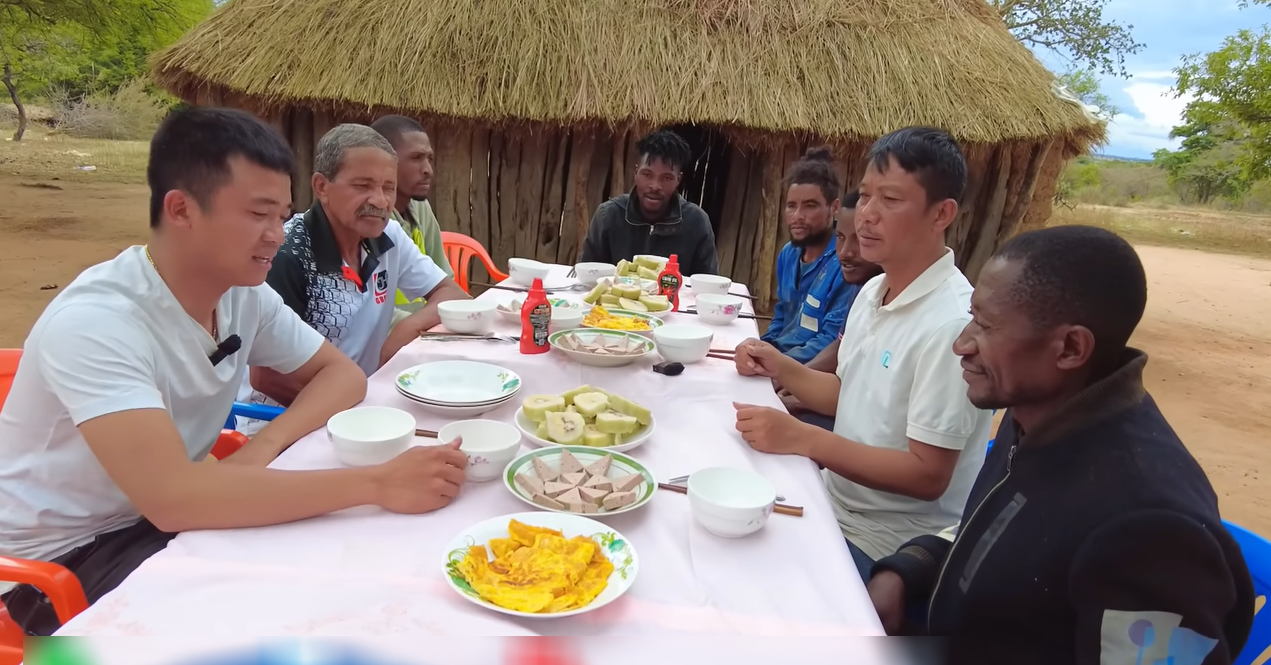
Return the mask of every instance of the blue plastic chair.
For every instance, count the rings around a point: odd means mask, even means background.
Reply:
[[[1261,536],[1233,523],[1224,521],[1224,525],[1240,547],[1253,581],[1255,596],[1255,617],[1249,637],[1242,651],[1234,661],[1233,665],[1250,665],[1266,663],[1271,657],[1271,614],[1261,615],[1271,589],[1271,542]]]
[[[237,417],[249,418],[267,421],[271,421],[284,412],[284,408],[275,406],[235,402],[225,425],[225,429],[237,429]]]

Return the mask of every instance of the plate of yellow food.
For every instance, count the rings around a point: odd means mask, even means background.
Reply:
[[[455,537],[447,547],[444,569],[449,584],[462,596],[473,603],[504,614],[534,618],[560,618],[589,612],[608,604],[622,595],[632,586],[638,571],[638,559],[635,549],[620,533],[595,520],[569,513],[527,512],[493,518],[469,527]]]
[[[653,330],[663,325],[663,321],[655,315],[649,313],[616,308],[612,309],[596,304],[585,316],[582,322],[581,327],[634,333],[651,338]]]

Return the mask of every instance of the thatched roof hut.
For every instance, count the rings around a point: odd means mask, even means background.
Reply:
[[[189,102],[245,107],[265,117],[290,139],[300,161],[295,205],[307,206],[314,140],[339,121],[368,121],[389,112],[419,117],[429,129],[439,156],[432,200],[444,228],[475,236],[501,261],[513,255],[572,263],[592,212],[606,197],[628,190],[633,180],[634,141],[647,130],[672,124],[690,140],[699,159],[686,175],[684,192],[712,215],[723,272],[769,296],[776,251],[785,240],[780,215],[784,171],[808,144],[826,142],[837,147],[847,183],[859,178],[863,151],[879,135],[912,123],[944,127],[964,144],[972,175],[962,215],[948,235],[961,265],[972,279],[996,246],[1019,228],[1044,222],[1062,164],[1103,137],[1103,125],[1054,88],[1054,78],[979,0],[232,0],[154,59],[153,76],[162,86]]]

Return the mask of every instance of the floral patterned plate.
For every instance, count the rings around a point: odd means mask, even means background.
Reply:
[[[487,363],[457,360],[426,363],[410,368],[398,375],[396,382],[397,389],[407,396],[420,402],[444,406],[478,406],[501,402],[510,398],[519,391],[521,383],[519,375],[505,368]]]
[[[633,584],[638,572],[639,564],[635,549],[624,536],[600,522],[574,514],[542,512],[527,512],[496,517],[468,527],[447,544],[443,570],[450,586],[464,598],[478,605],[504,614],[532,618],[559,618],[590,612],[608,604],[624,594]],[[478,544],[487,544],[491,539],[508,537],[508,525],[512,519],[528,525],[559,530],[566,539],[584,535],[595,540],[614,567],[605,589],[588,605],[568,611],[553,613],[530,613],[503,608],[481,598],[460,573],[458,564],[466,557],[469,547]]]
[[[657,488],[657,482],[651,472],[642,464],[629,456],[606,449],[583,446],[557,446],[533,451],[519,456],[508,465],[503,473],[504,486],[520,500],[540,510],[570,514],[578,513],[542,506],[534,502],[532,496],[516,482],[516,474],[536,475],[533,466],[533,460],[538,459],[547,465],[551,470],[559,472],[562,452],[567,450],[585,467],[607,456],[612,460],[605,476],[612,480],[629,475],[638,475],[643,477],[642,481],[632,489],[637,497],[634,503],[618,509],[610,510],[600,508],[589,516],[600,518],[631,512],[643,506],[652,499]]]

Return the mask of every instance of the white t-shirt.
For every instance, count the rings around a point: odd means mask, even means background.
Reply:
[[[842,382],[833,432],[841,437],[873,447],[908,450],[910,439],[936,447],[962,451],[947,489],[940,499],[930,502],[864,487],[827,470],[822,473],[844,535],[875,560],[895,552],[901,544],[919,535],[935,534],[957,523],[984,458],[991,425],[991,412],[975,408],[969,401],[959,359],[951,347],[971,317],[969,313],[972,286],[955,266],[952,249],[947,252],[886,306],[881,304],[886,287],[886,275],[878,276],[864,286],[849,313],[840,346],[837,373]]]
[[[25,342],[22,358],[0,418],[0,555],[48,561],[105,533],[135,524],[142,517],[101,466],[76,427],[83,422],[115,412],[138,409],[165,409],[170,413],[192,462],[204,459],[218,437],[249,364],[292,373],[315,355],[324,340],[303,323],[268,286],[230,288],[216,306],[221,339],[238,334],[242,347],[214,367],[207,357],[218,347],[206,330],[186,313],[147,260],[143,247],[133,246],[111,260],[87,269],[47,306]]]
[[[391,329],[397,289],[413,300],[431,293],[448,276],[430,258],[422,253],[396,221],[390,219],[383,235],[363,242],[361,254],[364,265],[356,267],[345,266],[325,215],[314,213],[322,209],[316,204],[309,212],[295,216],[285,224],[286,238],[271,269],[268,282],[300,317],[359,365],[368,376],[378,370],[381,351]],[[273,405],[278,403],[252,388],[249,377],[244,377],[239,393],[240,401]],[[263,422],[240,417],[237,430],[250,434],[263,427]]]

